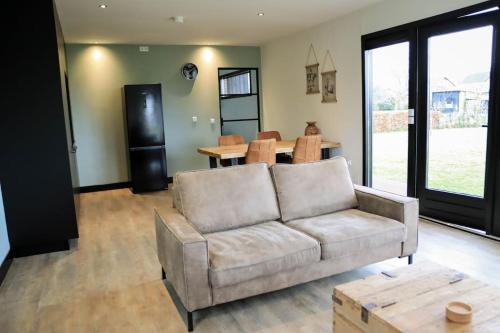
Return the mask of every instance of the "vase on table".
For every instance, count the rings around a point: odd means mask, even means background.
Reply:
[[[305,135],[308,136],[314,135],[318,135],[320,131],[316,125],[317,122],[315,121],[307,121],[307,126],[305,129]]]

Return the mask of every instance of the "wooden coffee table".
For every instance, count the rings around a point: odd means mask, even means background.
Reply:
[[[462,273],[431,262],[422,262],[417,264],[372,276],[335,287],[333,297],[333,333],[379,333],[412,332],[424,333],[429,332],[500,332],[500,289],[471,278]],[[473,311],[472,322],[468,324],[459,324],[448,321],[446,317],[445,308],[450,301],[461,301],[472,305]]]

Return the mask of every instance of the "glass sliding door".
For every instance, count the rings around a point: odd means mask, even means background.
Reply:
[[[409,185],[408,178],[409,166],[408,162],[410,135],[409,129],[413,122],[413,110],[410,110],[410,96],[409,92],[410,76],[410,41],[399,39],[392,44],[383,39],[382,46],[373,45],[373,48],[367,47],[364,53],[365,121],[366,128],[365,135],[365,183],[374,188],[389,192],[406,196],[408,192]]]
[[[420,53],[421,126],[419,132],[419,160],[418,193],[421,200],[421,213],[445,220],[452,220],[465,226],[484,230],[486,217],[487,173],[489,160],[488,137],[488,129],[490,112],[493,45],[495,25],[494,20],[474,16],[457,20],[422,30],[419,41]]]
[[[362,36],[363,82],[364,171],[362,184],[386,191],[419,198],[419,212],[421,216],[457,225],[478,232],[500,236],[500,35],[497,28],[500,23],[499,1],[482,3],[400,26]]]
[[[484,198],[488,113],[493,30],[492,25],[478,28],[430,37],[428,41],[428,53],[427,122],[427,153],[426,188],[434,190]]]

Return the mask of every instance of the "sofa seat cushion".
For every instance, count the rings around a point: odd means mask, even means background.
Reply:
[[[286,225],[309,235],[320,241],[321,247],[321,258],[325,260],[340,258],[362,252],[377,251],[378,247],[392,243],[401,243],[405,241],[406,237],[406,230],[404,224],[395,220],[372,214],[355,209],[347,210],[325,215],[309,218],[295,220],[288,223]]]
[[[287,227],[280,222],[272,221],[251,226],[203,235],[208,240],[209,266],[209,276],[211,284],[214,288],[237,284],[241,282],[287,270],[320,261],[321,251],[318,241],[294,229]]]
[[[346,209],[357,208],[358,203],[345,158],[341,157],[336,157],[331,159],[316,162],[295,164],[279,164],[275,165],[271,168],[274,180],[281,213],[281,219],[285,222],[297,219],[322,215],[332,213]]]

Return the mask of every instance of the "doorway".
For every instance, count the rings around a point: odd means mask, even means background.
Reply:
[[[486,187],[487,172],[490,168],[491,160],[488,139],[490,113],[493,109],[492,104],[493,96],[492,81],[493,39],[496,28],[496,20],[491,14],[452,21],[422,29],[419,36],[420,56],[419,60],[420,74],[419,118],[420,116],[418,169],[417,182],[422,214],[431,216],[444,220],[453,220],[464,226],[482,230],[486,228],[488,194]]]
[[[499,53],[497,26],[500,19],[498,7],[489,2],[381,32],[363,36],[364,160],[364,184],[387,192],[418,197],[420,201],[420,215],[491,233],[500,222],[494,220],[497,208],[493,205],[494,193],[498,186],[494,179],[498,179],[495,162],[498,157],[495,147],[500,141],[499,117],[495,116],[500,96],[497,89],[499,76],[494,60]]]
[[[409,121],[410,113],[413,118],[413,110],[410,110],[411,101],[409,88],[410,84],[410,41],[402,36],[397,36],[393,39],[384,38],[373,42],[366,49],[364,53],[365,92],[366,128],[365,150],[366,164],[365,182],[368,186],[384,191],[406,196],[413,194],[412,186],[413,182],[409,182],[409,161],[414,153],[413,146],[409,146],[411,132],[414,122]]]
[[[221,135],[241,134],[245,139],[245,143],[255,139],[260,129],[260,113],[259,76],[257,68],[219,68],[218,74],[220,118],[221,128]]]

